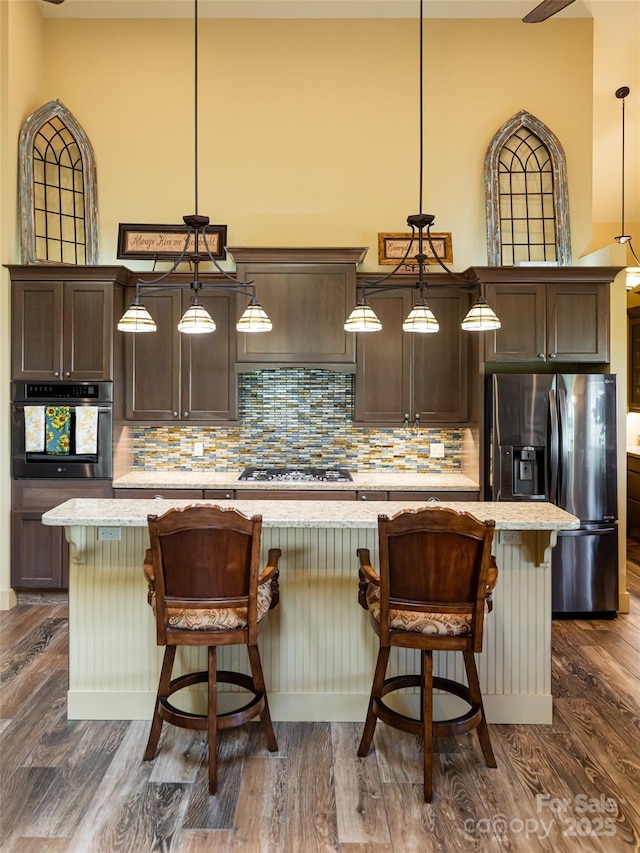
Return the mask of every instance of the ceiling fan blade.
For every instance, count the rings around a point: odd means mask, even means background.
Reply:
[[[544,0],[522,19],[524,23],[536,23],[541,22],[551,17],[571,4],[575,0]]]

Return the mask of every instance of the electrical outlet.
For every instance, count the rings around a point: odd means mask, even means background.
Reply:
[[[441,458],[445,457],[445,448],[444,443],[430,443],[430,458]]]
[[[121,537],[121,531],[119,527],[98,527],[98,541],[120,541]]]
[[[204,443],[201,441],[196,441],[193,445],[193,456],[198,457],[202,457],[204,454]]]
[[[521,531],[515,530],[501,530],[500,533],[500,540],[502,544],[509,545],[518,545],[522,544],[522,536]]]

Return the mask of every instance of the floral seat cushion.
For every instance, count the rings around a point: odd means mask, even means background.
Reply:
[[[174,608],[168,607],[169,628],[195,630],[220,630],[239,629],[247,627],[247,617],[246,608],[213,608],[207,609],[185,608]],[[273,595],[271,581],[258,585],[257,596],[257,621],[262,620],[270,608]],[[148,601],[156,616],[156,595],[154,585],[153,567],[151,561],[150,553],[148,551],[144,566],[144,570],[149,586]]]
[[[400,630],[440,636],[462,636],[471,634],[472,613],[465,614],[426,613],[391,608],[390,613],[390,628],[394,630]],[[369,582],[366,594],[366,602],[375,621],[380,622],[380,591],[378,586]],[[485,620],[488,613],[488,605],[485,601]]]

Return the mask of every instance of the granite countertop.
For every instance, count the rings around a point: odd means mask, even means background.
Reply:
[[[464,475],[456,473],[422,473],[408,472],[404,473],[380,471],[364,472],[351,472],[353,482],[248,481],[239,481],[240,470],[221,472],[204,470],[194,471],[157,470],[153,471],[135,470],[113,480],[113,489],[141,488],[159,489],[164,488],[275,490],[300,490],[305,489],[339,491],[369,490],[410,491],[479,491],[479,483]]]
[[[333,500],[329,501],[246,500],[238,501],[215,501],[219,505],[237,508],[246,515],[263,514],[263,527],[288,528],[376,528],[379,513],[391,515],[403,509],[416,509],[425,503],[417,501],[362,502]],[[42,515],[42,524],[56,526],[102,526],[147,527],[147,514],[161,514],[172,507],[207,502],[190,500],[102,499],[71,499]],[[510,530],[552,530],[575,529],[579,527],[579,519],[546,502],[440,502],[438,506],[450,506],[460,511],[467,511],[483,520],[495,519],[497,529]]]

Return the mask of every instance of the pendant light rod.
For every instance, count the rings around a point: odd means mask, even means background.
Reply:
[[[198,51],[198,0],[194,0],[194,208],[196,216],[199,210],[199,126],[198,122],[199,112],[199,74]]]
[[[424,74],[423,51],[423,42],[424,38],[423,33],[424,28],[423,23],[423,0],[420,0],[420,20],[419,43],[419,214],[422,215],[423,207],[423,168],[424,154],[423,152],[424,132],[423,78]],[[420,253],[423,247],[419,247]]]
[[[632,244],[632,240],[631,236],[625,233],[625,135],[625,100],[630,92],[629,86],[624,86],[617,89],[615,93],[616,98],[622,100],[622,123],[621,146],[621,235],[614,238],[618,243],[627,245],[636,262],[640,265],[640,260],[636,254]]]
[[[621,146],[621,229],[623,236],[625,233],[625,99],[630,91],[628,87],[622,87],[616,91],[616,97],[622,100],[622,123]]]

